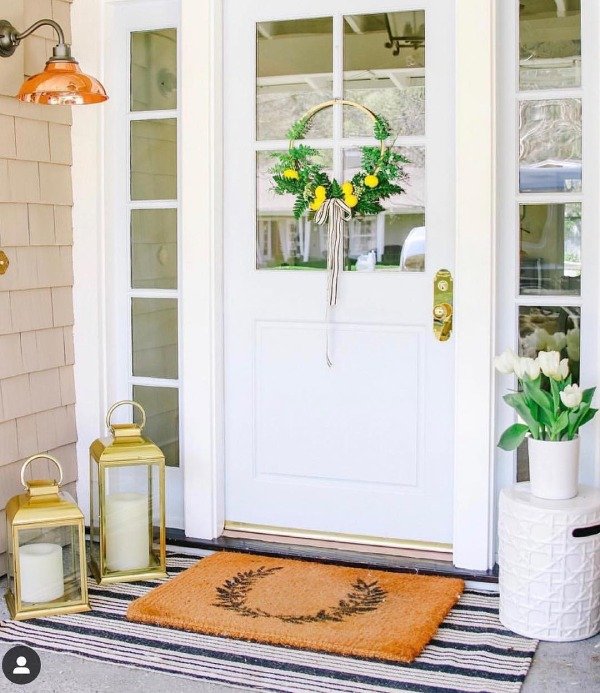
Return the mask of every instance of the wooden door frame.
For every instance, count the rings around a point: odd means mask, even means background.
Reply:
[[[494,564],[493,410],[494,398],[491,364],[494,348],[495,316],[495,14],[496,0],[456,0],[456,224],[455,303],[456,374],[453,507],[454,511],[454,563],[464,569],[485,570]],[[185,482],[185,535],[208,539],[219,537],[224,526],[223,337],[223,243],[222,22],[223,0],[181,0],[181,156],[182,302],[182,377],[189,386],[183,388],[181,407],[184,435],[181,445]],[[108,260],[104,246],[102,175],[94,192],[88,171],[103,169],[103,115],[74,115],[74,145],[86,150],[86,156],[75,156],[74,169],[75,218],[82,223],[76,230],[75,284],[76,288],[76,357],[82,364],[76,371],[79,432],[80,479],[87,479],[87,444],[98,435],[106,392],[106,268]],[[110,43],[105,8],[122,1],[134,6],[137,0],[98,0],[97,43],[90,39],[90,15],[79,2],[73,6],[74,32],[88,31],[80,52],[102,75]],[[90,350],[89,326],[98,347]],[[473,316],[468,324],[460,316]]]

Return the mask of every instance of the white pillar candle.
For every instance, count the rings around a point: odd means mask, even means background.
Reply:
[[[36,543],[19,546],[19,568],[21,595],[21,601],[32,603],[49,602],[64,596],[64,582],[62,550],[60,545],[49,543]]]
[[[148,566],[150,549],[148,517],[148,495],[137,493],[113,493],[106,496],[105,540],[107,568],[113,571],[124,571],[140,569]]]

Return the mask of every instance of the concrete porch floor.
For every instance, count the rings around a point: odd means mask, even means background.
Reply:
[[[138,691],[149,693],[179,692],[212,693],[232,691],[246,691],[250,689],[202,682],[83,659],[73,656],[38,651],[42,664],[41,673],[34,682],[24,687],[10,683],[0,673],[0,690],[21,690],[44,693],[99,693],[110,692],[128,693]],[[571,690],[586,693],[600,690],[600,635],[584,641],[569,643],[540,643],[527,679],[522,689],[522,693],[564,693]],[[8,618],[4,600],[0,598],[0,621]],[[0,659],[12,645],[0,642]],[[0,581],[0,595],[4,593],[5,586],[4,581]]]

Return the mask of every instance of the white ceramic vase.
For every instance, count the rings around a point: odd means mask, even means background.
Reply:
[[[528,438],[530,481],[530,489],[532,494],[540,498],[555,500],[563,500],[575,497],[578,493],[579,460],[580,440],[578,436],[572,440],[566,441],[550,441]]]

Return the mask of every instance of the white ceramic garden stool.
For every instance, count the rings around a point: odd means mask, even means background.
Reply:
[[[531,495],[528,482],[517,484],[501,491],[499,511],[499,557],[500,621],[509,629],[523,636],[550,641],[573,641],[591,637],[600,631],[600,490],[587,486],[580,486],[578,496],[567,500],[544,500]]]

